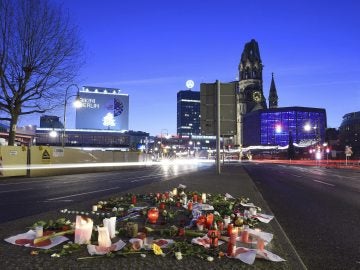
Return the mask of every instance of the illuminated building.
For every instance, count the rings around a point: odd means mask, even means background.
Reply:
[[[177,92],[177,134],[182,137],[188,137],[192,135],[200,135],[200,92],[196,91],[186,90]]]
[[[273,145],[286,146],[289,142],[289,133],[291,132],[293,138],[293,142],[305,146],[324,142],[325,136],[325,131],[327,126],[326,113],[325,109],[304,107],[283,107],[281,108],[274,108],[262,110],[259,110],[246,114],[244,118],[244,146],[255,145]]]
[[[129,95],[121,93],[120,89],[87,86],[84,86],[79,92],[79,96],[82,104],[81,107],[76,109],[76,123],[75,125],[77,129],[94,129],[123,130],[121,131],[128,130],[129,122]]]

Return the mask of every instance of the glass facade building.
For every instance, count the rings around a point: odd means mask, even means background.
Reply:
[[[182,136],[200,135],[201,132],[200,127],[200,92],[188,90],[184,90],[177,93],[177,135]]]
[[[275,145],[284,146],[288,145],[290,133],[293,139],[293,142],[302,145],[309,145],[324,142],[326,126],[326,109],[302,107],[283,107],[264,110],[260,110],[247,114],[244,118],[244,146],[255,145]]]

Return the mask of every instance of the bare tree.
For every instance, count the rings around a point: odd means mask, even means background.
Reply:
[[[46,0],[0,0],[0,116],[0,120],[8,121],[10,125],[8,145],[14,145],[16,128],[19,116],[45,112],[52,109],[60,103],[63,98],[65,86],[72,82],[80,66],[81,54],[82,50],[77,28],[71,24],[69,16],[65,14],[61,6],[56,5]]]

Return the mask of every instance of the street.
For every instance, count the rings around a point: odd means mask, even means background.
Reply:
[[[259,163],[245,163],[245,168],[256,185],[307,267],[311,269],[360,269],[360,233],[359,229],[360,219],[360,170],[331,169],[308,166],[293,166]]]
[[[173,177],[175,177],[208,167],[210,165],[202,164],[180,164],[176,163],[162,164],[160,164],[149,167],[140,167],[133,169],[110,172],[81,174],[33,178],[27,178],[23,177],[19,178],[0,179],[0,223],[56,209],[69,207],[74,203],[93,200],[121,192],[123,192],[129,189],[154,182],[169,180]]]

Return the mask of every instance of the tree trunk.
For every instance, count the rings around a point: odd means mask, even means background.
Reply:
[[[9,146],[14,146],[15,144],[16,131],[16,127],[18,120],[18,116],[16,115],[17,116],[13,116],[11,121],[10,124],[9,132],[8,143]]]

